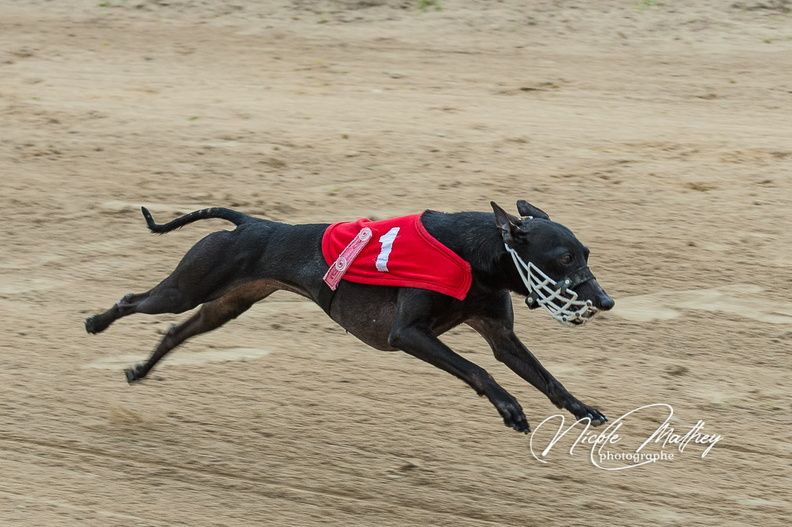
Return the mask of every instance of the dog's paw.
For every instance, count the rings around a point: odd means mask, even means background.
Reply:
[[[566,407],[578,420],[588,418],[593,426],[598,426],[608,421],[607,417],[597,409],[588,406],[578,401],[573,401]]]
[[[96,316],[92,316],[94,317],[89,317],[85,319],[85,331],[93,335],[100,332],[99,326],[97,323]]]
[[[136,365],[131,367],[124,370],[127,382],[130,384],[140,381],[144,377],[142,365]]]
[[[97,334],[103,331],[109,327],[112,321],[107,320],[106,318],[101,315],[95,315],[84,320],[85,330],[90,334]]]
[[[510,397],[501,399],[492,402],[503,419],[505,426],[509,427],[519,432],[526,433],[530,433],[530,427],[526,417],[519,403],[514,399]]]
[[[528,422],[526,417],[523,415],[517,418],[512,420],[509,422],[505,421],[505,425],[521,433],[528,434],[531,432],[530,426]]]

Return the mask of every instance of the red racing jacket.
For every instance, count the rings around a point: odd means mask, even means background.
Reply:
[[[342,279],[363,284],[427,289],[462,300],[466,297],[472,282],[472,272],[470,264],[436,239],[426,230],[421,221],[422,213],[374,222],[365,218],[350,222],[335,223],[327,228],[322,238],[322,251],[325,260],[331,267],[340,254],[365,226],[372,230],[371,239],[347,269]]]

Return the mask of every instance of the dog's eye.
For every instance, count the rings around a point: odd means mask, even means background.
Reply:
[[[563,265],[569,265],[573,260],[573,256],[569,253],[565,253],[560,259],[560,263]]]

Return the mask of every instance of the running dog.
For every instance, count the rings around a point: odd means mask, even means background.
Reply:
[[[220,218],[236,224],[234,231],[217,231],[203,238],[188,251],[171,275],[147,292],[126,295],[108,310],[85,320],[85,330],[93,334],[104,331],[117,319],[136,313],[179,313],[203,306],[183,323],[170,328],[147,361],[124,370],[129,384],[142,380],[168,352],[193,336],[216,329],[278,290],[288,290],[312,300],[321,306],[334,321],[363,342],[379,350],[402,350],[459,378],[492,403],[507,426],[524,433],[531,431],[521,405],[482,368],[451,350],[437,337],[459,324],[467,324],[487,341],[496,358],[548,397],[553,404],[572,413],[578,419],[588,419],[595,426],[607,421],[606,415],[578,400],[542,366],[514,332],[511,292],[524,296],[529,309],[544,308],[554,318],[565,325],[580,325],[602,310],[610,310],[614,304],[588,268],[589,251],[567,227],[551,220],[545,212],[523,200],[517,201],[518,218],[492,202],[493,213],[479,212],[446,213],[429,210],[382,233],[375,222],[346,225],[351,233],[362,227],[341,254],[329,254],[327,234],[335,224],[289,224],[256,218],[223,207],[198,210],[160,226],[144,206],[141,210],[151,232],[163,234],[198,220]],[[459,276],[453,291],[434,287],[423,274],[412,281],[400,282],[390,275],[397,264],[429,267],[428,274],[444,268],[443,261]],[[370,247],[377,253],[363,272],[396,280],[380,286],[344,278],[344,270],[370,261],[354,255],[367,240],[382,236]],[[408,251],[409,244],[400,242],[399,227],[408,239],[408,227],[414,229],[413,236],[432,245]],[[410,268],[414,278],[422,269]],[[442,262],[430,256],[437,253]]]

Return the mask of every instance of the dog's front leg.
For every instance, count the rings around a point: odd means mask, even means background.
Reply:
[[[398,321],[389,335],[389,343],[393,346],[406,352],[452,374],[467,383],[481,396],[486,396],[499,412],[506,425],[518,431],[528,433],[530,429],[525,415],[520,405],[512,395],[494,381],[486,370],[460,356],[444,344],[425,327],[419,324],[402,325]]]
[[[589,418],[594,427],[607,421],[607,417],[599,411],[581,402],[575,397],[557,380],[550,373],[520,340],[507,322],[497,319],[478,319],[467,321],[469,325],[482,335],[490,345],[496,358],[508,366],[511,370],[545,394],[558,408],[566,409],[578,419]]]

